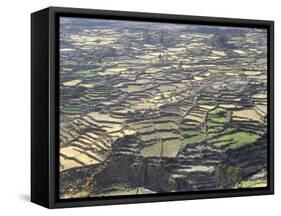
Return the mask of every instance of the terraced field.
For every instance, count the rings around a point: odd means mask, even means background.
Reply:
[[[60,47],[60,193],[61,199],[88,197],[124,195],[186,191],[263,187],[267,185],[267,46],[266,30],[258,29],[183,25],[70,18],[61,18]]]

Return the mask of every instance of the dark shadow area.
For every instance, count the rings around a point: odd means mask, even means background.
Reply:
[[[19,198],[24,201],[30,202],[30,195],[28,194],[21,194],[20,193]]]

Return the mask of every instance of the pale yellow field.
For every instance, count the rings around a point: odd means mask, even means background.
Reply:
[[[261,117],[256,111],[254,108],[248,108],[250,109],[246,109],[237,111],[233,111],[233,114],[232,115],[235,120],[235,117],[241,117],[249,119],[256,121],[261,121]]]
[[[83,81],[80,80],[78,79],[70,81],[67,82],[64,82],[63,85],[67,87],[71,87],[75,86]]]

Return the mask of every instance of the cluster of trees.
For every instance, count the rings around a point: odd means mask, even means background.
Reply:
[[[157,34],[151,33],[148,32],[150,31],[144,31],[142,34],[142,36],[144,43],[149,44],[160,44],[166,46],[170,45],[173,41],[171,37],[168,37],[164,31],[157,32]]]
[[[214,45],[217,46],[224,48],[232,48],[230,49],[234,48],[232,43],[231,45],[229,42],[229,36],[228,36],[225,34],[215,34],[213,37]]]
[[[93,57],[96,62],[100,62],[101,63],[103,58],[108,57],[113,57],[117,56],[117,50],[115,48],[111,47],[105,47],[105,48],[97,50],[94,50],[92,54]]]

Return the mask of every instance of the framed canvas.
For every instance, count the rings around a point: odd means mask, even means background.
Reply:
[[[31,114],[32,118],[31,167],[31,201],[49,208],[179,200],[273,194],[274,171],[273,136],[273,121],[274,21],[220,18],[98,10],[50,7],[33,13],[31,17],[31,60],[32,95]]]

